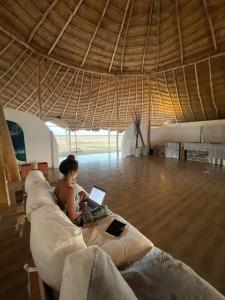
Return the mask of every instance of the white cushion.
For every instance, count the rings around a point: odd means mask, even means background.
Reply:
[[[54,204],[48,204],[31,213],[31,223],[30,246],[33,258],[38,271],[42,280],[56,290],[60,290],[62,272],[66,256],[71,253],[77,250],[86,248],[86,245],[83,239],[82,233],[79,227],[75,226],[63,212]]]
[[[88,246],[93,245],[97,245],[110,255],[112,260],[117,267],[123,268],[138,260],[144,255],[153,247],[153,243],[142,234],[138,230],[117,214],[113,214],[98,221],[97,220],[97,225],[89,225],[82,228],[84,240]],[[114,219],[117,219],[127,224],[123,232],[119,238],[114,237],[104,232]]]
[[[113,263],[109,256],[102,250],[96,246],[91,246],[83,250],[77,251],[67,256],[63,272],[62,284],[60,294],[60,300],[72,300],[76,299],[83,300],[89,299],[108,300],[137,300],[134,294]]]
[[[146,255],[142,259],[135,263],[126,270],[121,273],[132,289],[138,299],[171,300],[177,299],[188,300],[192,299],[199,300],[224,300],[225,298],[214,288],[207,282],[195,273],[192,269],[182,262],[173,258],[163,251],[155,247]]]
[[[33,187],[34,184],[37,183],[41,182],[46,181],[44,176],[42,172],[38,170],[33,170],[31,171],[30,171],[25,180],[25,189],[26,193],[30,193],[29,192]]]
[[[45,205],[51,204],[55,204],[56,201],[53,188],[52,188],[46,180],[41,178],[40,176],[39,180],[36,179],[39,179],[36,177],[32,184],[29,184],[29,188],[27,190],[27,195],[26,212],[28,220],[30,221],[31,215],[32,212]],[[29,174],[28,176],[28,181],[29,179]]]

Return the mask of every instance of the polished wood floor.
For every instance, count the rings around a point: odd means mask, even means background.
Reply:
[[[107,155],[78,158],[80,165],[78,180],[89,192],[93,184],[101,186],[108,191],[106,202],[111,209],[122,216],[135,226],[157,246],[190,265],[193,269],[225,295],[225,192],[225,168],[211,165],[188,161],[184,162],[169,159],[144,157],[140,158],[129,158],[117,160],[114,155],[110,157]],[[25,247],[26,242],[15,237],[13,226],[13,216],[12,209],[7,211],[2,210],[4,229],[1,222],[0,239],[4,249],[1,248],[0,256],[4,258],[4,268],[0,268],[0,291],[4,289],[8,299],[15,299],[9,296],[16,294],[11,289],[17,289],[19,295],[16,299],[24,299],[26,285],[25,281],[26,277],[21,268],[26,259],[28,253]],[[51,181],[56,181],[59,177],[58,171],[53,171],[49,177]],[[10,266],[7,268],[7,261]],[[6,287],[3,282],[7,282]]]

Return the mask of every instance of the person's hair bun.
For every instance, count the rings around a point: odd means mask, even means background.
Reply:
[[[78,162],[79,161],[75,160],[75,156],[73,160],[73,157],[72,159],[67,157],[66,159],[62,161],[59,167],[60,172],[64,175],[68,175],[69,173],[69,172],[73,171],[77,171],[78,169]]]
[[[75,161],[75,156],[71,154],[72,155],[68,155],[66,159],[69,160]]]

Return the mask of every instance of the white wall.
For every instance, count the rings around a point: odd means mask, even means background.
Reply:
[[[205,132],[204,138],[206,138],[202,142],[215,143],[224,143],[224,134],[222,134],[225,130],[225,120],[214,120],[210,121],[192,122],[187,123],[171,124],[163,125],[157,128],[151,128],[151,141],[152,145],[158,144],[161,145],[168,141],[175,142],[201,142],[201,129]],[[209,134],[210,131],[210,136]]]
[[[193,142],[218,143],[225,144],[225,120],[213,120],[211,121],[191,122],[187,123],[169,124],[163,125],[159,127],[151,128],[150,139],[151,137],[151,145],[164,145],[165,142],[183,142],[181,143],[189,142]],[[132,147],[135,148],[135,132],[134,127],[132,124],[125,132],[123,138],[121,147],[122,157],[132,155]],[[147,141],[148,125],[141,123],[141,130],[145,141]]]
[[[31,114],[18,111],[9,108],[5,108],[4,111],[6,120],[13,121],[19,124],[23,130],[24,134],[26,151],[27,162],[42,162],[47,161],[50,167],[58,168],[59,163],[58,146],[56,140],[54,136],[48,127],[39,119]]]

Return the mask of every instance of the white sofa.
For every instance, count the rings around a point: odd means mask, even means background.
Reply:
[[[60,294],[60,300],[85,299],[153,299],[157,300],[188,299],[221,300],[225,298],[191,269],[183,263],[176,260],[155,247],[151,241],[144,236],[134,227],[118,215],[113,214],[97,222],[97,225],[90,225],[80,228],[74,225],[55,203],[53,191],[39,171],[33,171],[26,177],[25,188],[27,195],[27,210],[28,218],[31,222],[30,247],[35,264],[41,278],[45,282]],[[105,234],[106,228],[115,217],[127,223],[126,229],[118,239]],[[119,269],[123,270],[120,274]]]

